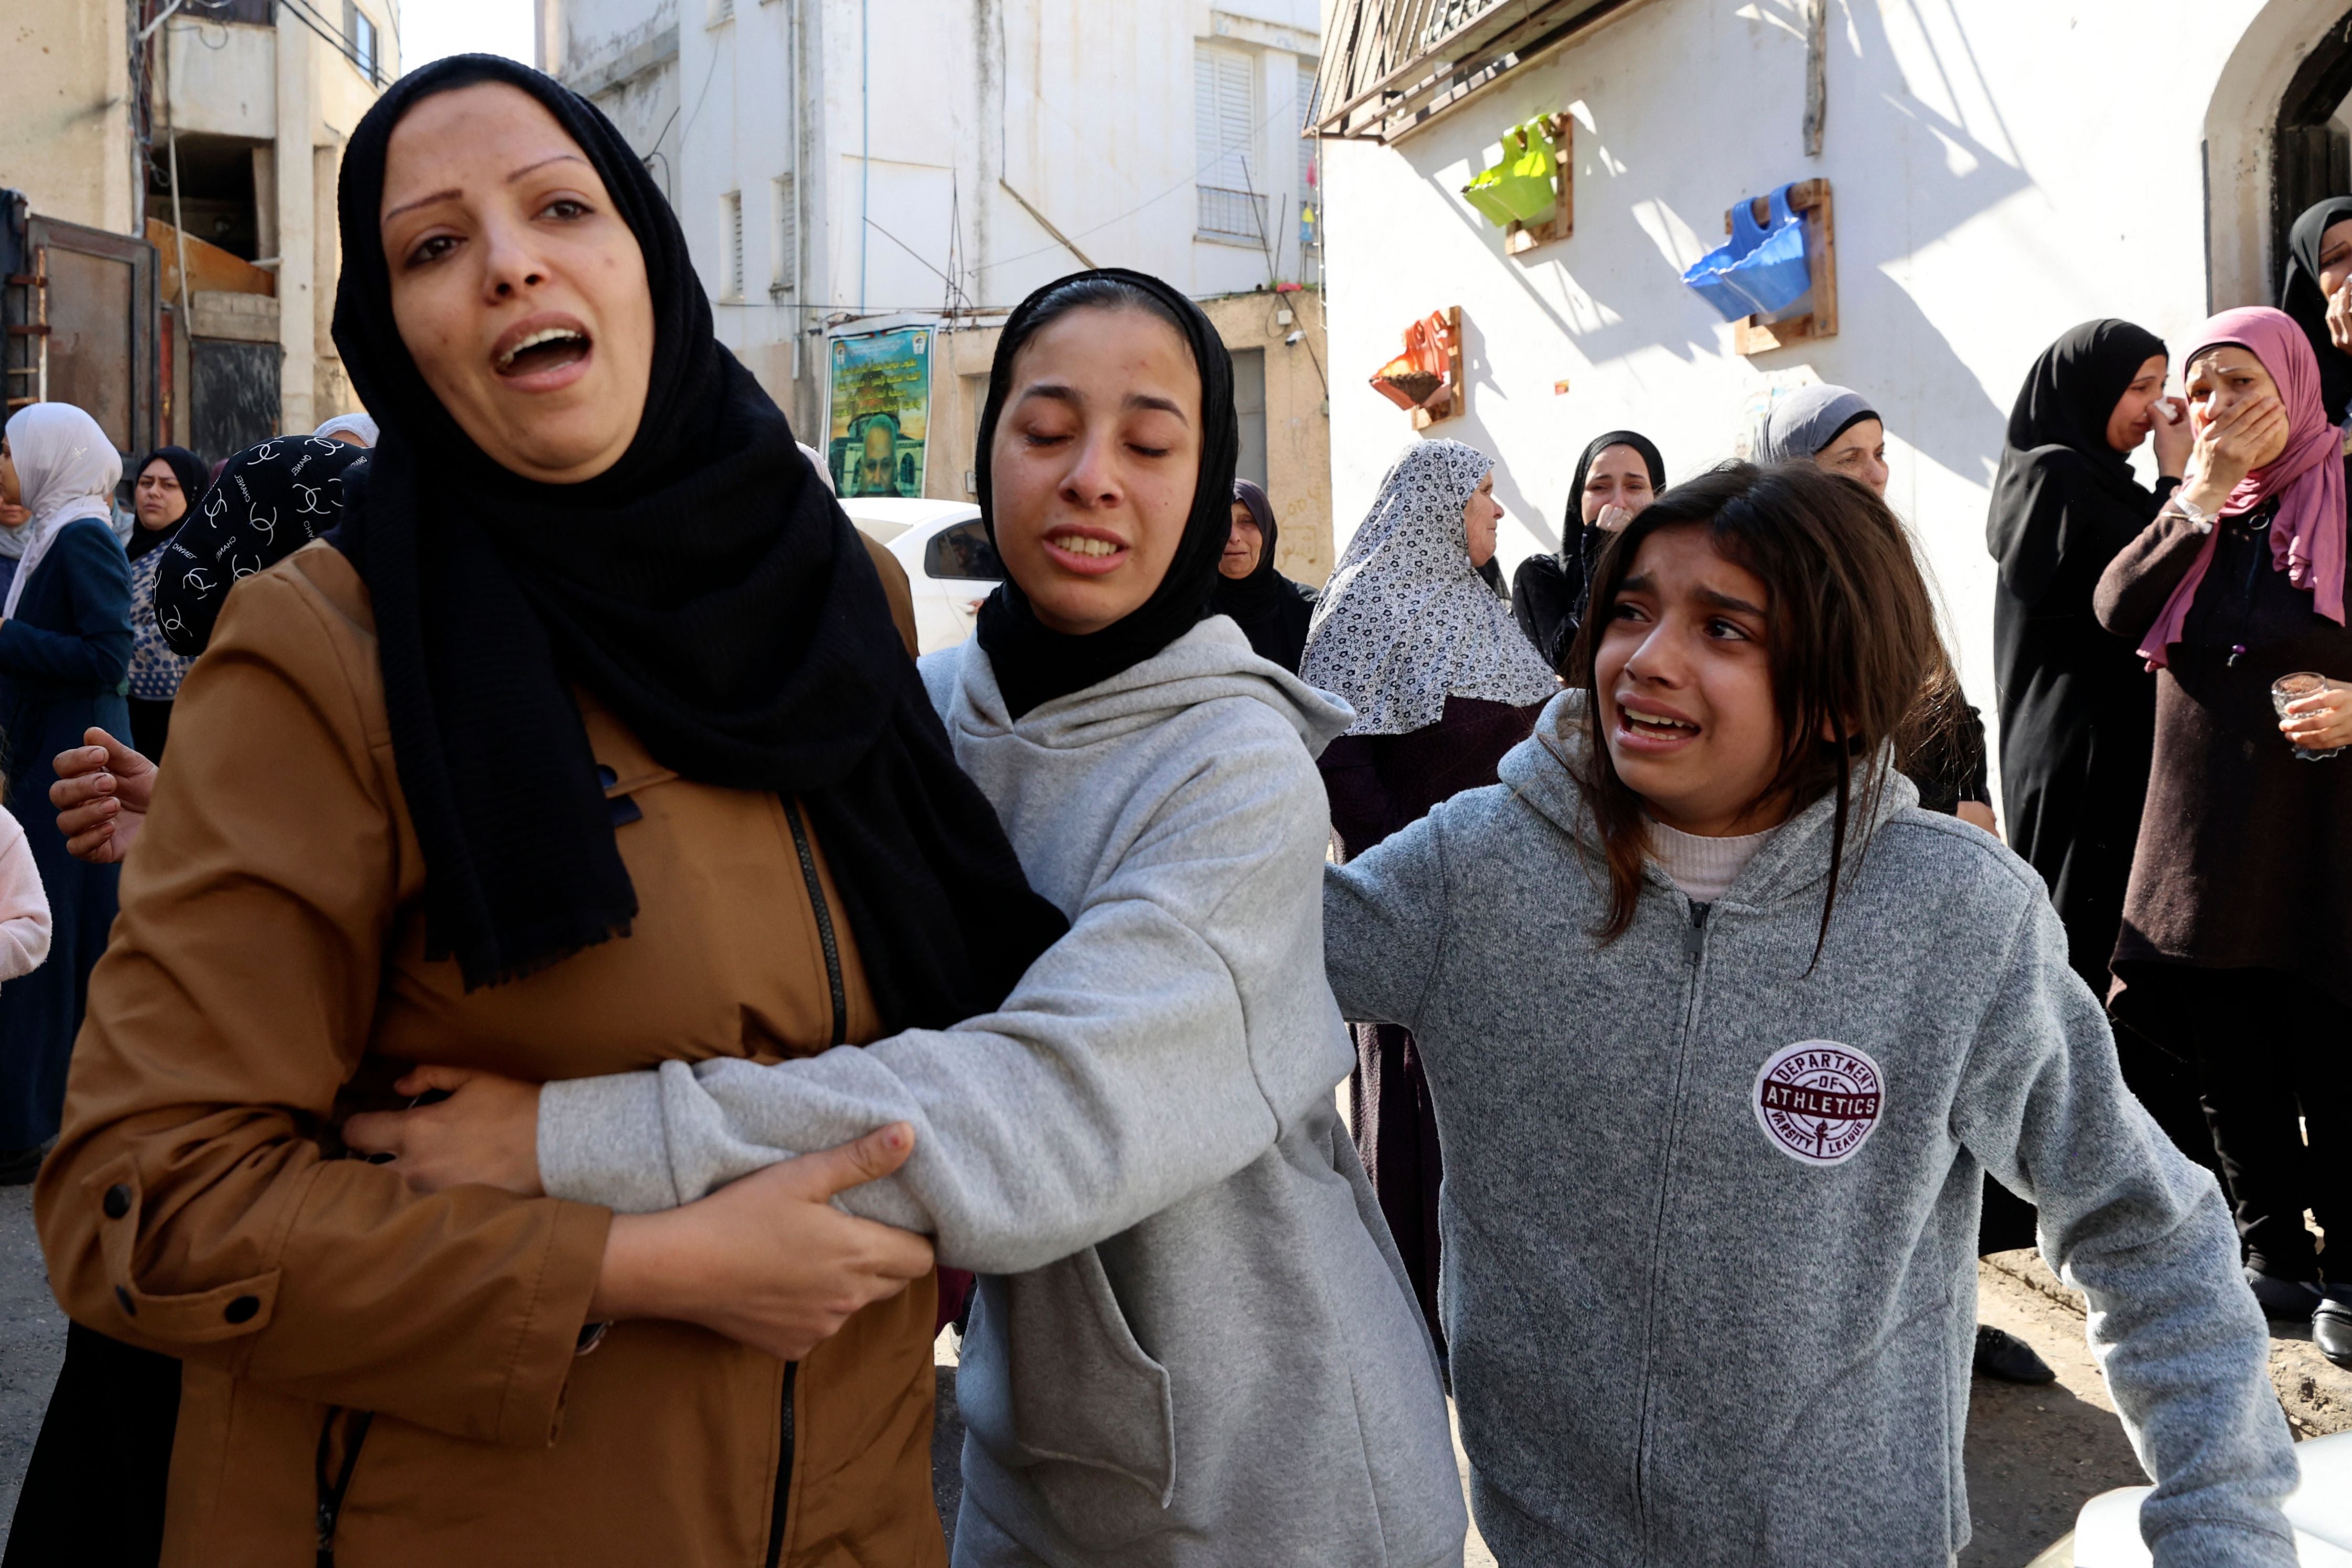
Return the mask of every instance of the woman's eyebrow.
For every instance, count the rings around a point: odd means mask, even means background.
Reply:
[[[455,187],[442,190],[404,204],[386,212],[379,224],[386,224],[404,213],[442,201],[458,198],[463,193]],[[515,171],[506,177],[506,183],[512,184],[535,171],[555,162],[569,160],[587,163],[586,159],[577,152],[562,152],[550,155]]]
[[[1123,402],[1128,409],[1149,409],[1165,412],[1189,423],[1184,409],[1174,400],[1156,394],[1131,392]]]
[[[559,152],[510,172],[506,178],[506,183],[512,184],[532,172],[552,162],[568,160],[587,163],[587,160],[579,153],[571,152]]]
[[[1767,613],[1763,608],[1743,599],[1711,589],[1702,587],[1695,591],[1695,597],[1703,603],[1717,609],[1742,612],[1760,617]]]
[[[448,188],[405,203],[384,213],[379,225],[387,225],[394,218],[409,211],[432,204],[438,202],[458,198],[462,193],[455,188]]]

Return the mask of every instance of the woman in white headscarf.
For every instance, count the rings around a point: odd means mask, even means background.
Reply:
[[[0,501],[21,506],[31,515],[19,532],[25,549],[0,610],[0,763],[5,769],[7,807],[23,825],[54,915],[51,955],[47,966],[0,988],[0,1186],[30,1181],[44,1145],[58,1129],[68,1061],[80,1019],[89,969],[102,951],[116,911],[117,867],[88,865],[70,857],[46,801],[52,756],[80,742],[90,726],[128,734],[127,674],[131,648],[129,563],[112,528],[112,496],[121,476],[121,457],[99,424],[79,407],[53,402],[30,404],[9,419],[0,446]]]
[[[364,412],[335,415],[320,424],[312,432],[313,436],[321,439],[335,440],[364,448],[373,448],[380,441],[380,431],[376,421]]]
[[[1303,680],[1346,698],[1358,718],[1318,759],[1331,804],[1335,847],[1343,863],[1408,825],[1455,792],[1495,783],[1501,756],[1528,735],[1543,704],[1559,691],[1559,681],[1479,573],[1493,558],[1501,507],[1493,498],[1495,460],[1459,441],[1415,442],[1391,468],[1318,601],[1299,670]],[[1427,1087],[1410,1032],[1393,1026],[1356,1025],[1359,1063],[1350,1082],[1350,1127],[1433,1333],[1444,1343],[1436,1312],[1438,1145]]]

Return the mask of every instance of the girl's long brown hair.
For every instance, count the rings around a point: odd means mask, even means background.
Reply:
[[[1623,934],[1634,918],[1648,846],[1643,800],[1618,775],[1608,747],[1592,671],[1594,653],[1612,619],[1616,597],[1644,540],[1662,528],[1690,524],[1705,528],[1713,549],[1755,574],[1768,589],[1767,645],[1776,711],[1784,738],[1779,767],[1756,800],[1786,798],[1791,816],[1832,792],[1836,801],[1831,865],[1814,957],[1825,942],[1855,808],[1855,770],[1862,768],[1862,814],[1870,816],[1886,773],[1877,761],[1887,743],[1916,744],[1923,700],[1941,702],[1950,666],[1939,638],[1931,597],[1903,527],[1883,502],[1863,485],[1804,463],[1768,468],[1733,462],[1668,489],[1610,543],[1596,564],[1591,601],[1571,654],[1570,675],[1587,689],[1588,753],[1580,785],[1598,826],[1611,883],[1608,915],[1594,935],[1605,943]]]

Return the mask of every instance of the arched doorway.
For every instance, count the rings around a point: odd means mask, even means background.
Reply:
[[[2326,197],[2352,193],[2352,117],[2345,106],[2352,92],[2352,12],[2345,14],[2302,60],[2281,99],[2274,134],[2273,157],[2270,289],[2263,298],[2273,304],[2289,230],[2295,217],[2311,204]]]
[[[2267,0],[2252,11],[2216,78],[2205,119],[2204,170],[2208,308],[2273,303],[2286,229],[2297,214],[2319,194],[2352,190],[2341,131],[2352,125],[2352,113],[2336,119],[2352,84],[2352,14],[2310,0]]]

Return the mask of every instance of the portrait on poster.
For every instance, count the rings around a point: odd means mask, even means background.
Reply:
[[[830,345],[827,456],[839,494],[845,497],[918,497],[923,495],[928,432],[932,330],[928,327],[917,327],[832,339]]]

